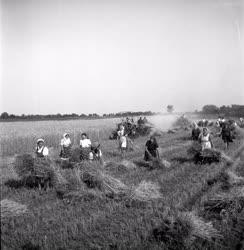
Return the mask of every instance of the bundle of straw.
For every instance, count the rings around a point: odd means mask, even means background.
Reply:
[[[14,167],[17,174],[21,177],[25,176],[30,174],[33,169],[34,163],[34,159],[32,155],[30,154],[22,154],[24,155],[20,155],[16,156],[14,164]]]
[[[194,156],[199,153],[201,152],[202,148],[200,143],[195,141],[194,141],[187,151],[188,154]]]
[[[239,193],[239,195],[237,191],[237,195],[230,197],[229,195],[229,197],[225,195],[219,195],[216,197],[209,200],[204,203],[204,211],[208,212],[215,214],[219,214],[219,216],[222,212],[223,211],[228,214],[232,214],[242,210],[244,207],[244,197],[242,192]]]
[[[159,185],[155,184],[151,182],[142,181],[132,192],[130,198],[132,199],[144,201],[149,201],[155,199],[160,199],[161,197],[160,189]]]
[[[119,180],[109,175],[104,173],[100,165],[93,163],[88,163],[88,161],[85,165],[84,162],[81,166],[81,178],[86,185],[90,188],[97,188],[102,191],[106,194],[111,195],[126,194],[128,191],[128,187]]]
[[[180,216],[182,220],[186,220],[191,229],[191,236],[194,237],[201,238],[206,240],[210,240],[214,238],[217,239],[221,239],[222,237],[218,231],[214,228],[211,222],[206,223],[206,222],[203,221],[203,219],[197,216],[192,212],[184,212],[186,213],[181,213]]]
[[[4,200],[1,200],[1,219],[3,219],[7,218],[21,215],[27,212],[27,206],[11,200],[6,199],[2,199]]]
[[[47,159],[43,158],[33,158],[33,156],[29,154],[23,154],[25,155],[20,155],[16,157],[14,165],[15,170],[25,185],[32,187],[38,186],[40,180],[44,181],[42,182],[48,181],[50,185],[54,185],[55,180],[54,176],[55,176],[54,170],[51,166],[51,161]]]
[[[244,185],[244,177],[239,176],[234,172],[230,170],[229,170],[226,172],[228,176],[228,181],[230,185]]]
[[[105,164],[105,169],[115,170],[122,171],[128,171],[133,170],[137,168],[135,164],[131,161],[127,160],[124,160],[120,162],[109,162]]]
[[[206,240],[218,239],[222,238],[218,231],[214,228],[212,224],[204,222],[201,218],[195,215],[191,212],[187,212],[181,213],[175,215],[171,218],[165,218],[162,222],[160,226],[154,229],[152,233],[155,240],[158,241],[163,241],[168,249],[188,249],[190,243],[192,243],[195,239],[200,238]]]

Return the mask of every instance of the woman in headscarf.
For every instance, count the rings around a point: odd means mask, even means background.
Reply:
[[[47,157],[49,153],[48,149],[44,144],[44,142],[45,144],[44,139],[41,138],[37,140],[37,144],[35,152],[37,158],[43,158]]]
[[[122,157],[127,149],[127,139],[125,133],[125,129],[123,125],[120,125],[119,130],[117,132],[119,143],[119,148],[121,152],[122,155]]]
[[[66,159],[70,157],[71,155],[71,149],[72,145],[70,137],[71,136],[67,133],[66,132],[63,136],[63,138],[61,140],[61,148],[60,157]]]
[[[86,133],[82,133],[81,136],[80,144],[81,152],[80,159],[83,160],[89,160],[90,158],[90,161],[92,156],[91,147],[91,141],[88,137]]]
[[[158,145],[156,138],[153,136],[151,136],[149,140],[146,143],[145,147],[145,151],[144,160],[146,161],[150,161],[154,159],[158,159],[159,158]]]
[[[210,149],[213,148],[213,145],[211,137],[209,130],[205,127],[204,127],[202,132],[199,136],[199,141],[201,145],[202,150],[206,149]]]
[[[198,126],[196,122],[193,122],[192,136],[192,140],[197,141],[201,132],[201,130]]]

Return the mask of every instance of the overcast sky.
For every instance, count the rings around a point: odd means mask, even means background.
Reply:
[[[244,104],[244,0],[150,0],[146,1],[126,0],[11,0],[1,0],[1,50],[0,55],[2,59],[1,82],[1,102],[0,111],[18,114],[38,113],[42,114],[53,113],[104,113],[126,111],[165,111],[166,104],[174,104],[176,111],[182,111],[199,109],[205,104],[227,105],[234,104]]]

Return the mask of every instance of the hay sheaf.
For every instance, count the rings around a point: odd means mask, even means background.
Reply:
[[[15,158],[14,167],[14,168],[24,185],[31,187],[36,187],[40,184],[44,184],[47,180],[51,186],[54,186],[57,182],[61,180],[61,178],[59,174],[53,166],[50,160],[48,159],[43,159],[35,158],[30,154],[22,154],[24,155],[19,155]]]
[[[211,222],[206,222],[201,218],[197,216],[191,212],[182,212],[184,213],[179,213],[173,216],[163,219],[160,226],[152,230],[152,235],[153,239],[159,242],[164,242],[165,245],[171,249],[189,249],[189,247],[195,239],[201,238],[201,239],[210,241],[213,239],[219,239],[223,237],[220,234],[213,226]]]
[[[244,207],[244,187],[234,187],[227,193],[225,193],[219,194],[214,197],[211,198],[203,203],[204,211],[207,214],[211,213],[213,215],[219,215],[219,217],[218,216],[215,218],[219,218],[225,216],[235,215],[243,211]]]
[[[4,200],[1,200],[1,219],[9,218],[10,217],[19,216],[27,212],[28,212],[27,206],[11,200],[6,199],[2,199]]]
[[[222,237],[222,236],[213,226],[212,222],[206,222],[201,218],[196,215],[192,212],[185,212],[180,214],[180,218],[183,220],[187,221],[191,229],[191,236],[189,237],[194,237],[201,238],[206,240],[217,239],[221,239]]]
[[[110,196],[117,195],[125,195],[129,190],[129,188],[123,183],[119,180],[105,173],[103,169],[99,164],[87,162],[88,163],[83,163],[79,165],[79,167],[81,171],[80,175],[83,182],[90,188],[96,188],[100,190],[106,194],[107,195],[112,195]]]
[[[156,199],[160,199],[161,197],[160,188],[158,184],[153,183],[149,181],[150,182],[144,181],[142,181],[132,192],[130,198],[135,200],[144,201],[148,201]]]
[[[171,163],[168,161],[164,159],[160,159],[156,158],[154,159],[153,159],[149,162],[149,166],[151,169],[155,169],[162,168],[160,169],[169,168],[171,167]]]
[[[120,162],[109,162],[105,164],[105,169],[107,169],[121,171],[123,172],[137,169],[137,166],[131,161],[128,160],[124,160]]]

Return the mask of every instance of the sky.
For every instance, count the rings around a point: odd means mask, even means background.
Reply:
[[[188,111],[199,110],[206,104],[224,105],[239,104],[244,105],[244,0],[129,0],[1,0],[0,17],[0,55],[1,59],[0,76],[0,112],[6,111],[15,114],[96,113],[100,114],[127,111],[165,111],[168,104],[174,105],[176,111]]]

